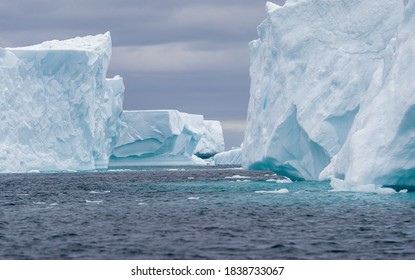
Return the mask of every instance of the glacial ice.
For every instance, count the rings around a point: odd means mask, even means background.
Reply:
[[[241,166],[242,164],[242,160],[241,158],[242,148],[240,147],[236,148],[234,148],[228,151],[223,152],[216,154],[213,158],[214,163],[219,166],[222,165],[230,165]]]
[[[109,32],[95,36],[90,36],[62,41],[51,41],[28,47],[0,49],[0,172],[26,172],[32,170],[46,171],[75,170],[89,170],[107,167],[110,154],[118,135],[121,123],[120,119],[124,89],[123,81],[119,76],[109,80],[105,78],[111,55],[111,40]]]
[[[120,135],[111,156],[110,163],[110,167],[152,166],[165,166],[206,165],[205,161],[195,156],[194,152],[201,138],[206,135],[205,128],[205,122],[202,115],[197,115],[184,113],[174,110],[138,110],[134,111],[124,111],[121,116],[122,124]]]
[[[219,121],[208,120],[204,120],[204,127],[202,136],[195,149],[194,154],[199,157],[205,159],[209,158],[219,153],[224,152],[225,147],[222,127]]]
[[[362,186],[415,186],[415,0],[390,1],[386,0],[372,1],[368,0],[335,1],[289,0],[282,6],[267,2],[268,18],[258,27],[259,39],[250,43],[251,55],[251,85],[246,130],[242,155],[243,167],[255,169],[269,169],[294,179],[318,180],[333,179],[332,186],[352,190]]]

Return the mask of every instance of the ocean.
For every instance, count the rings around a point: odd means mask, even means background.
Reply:
[[[237,168],[204,167],[200,168],[152,168],[132,170],[117,170],[102,172],[4,174],[0,174],[0,259],[99,259],[177,259],[183,260],[192,259],[323,259],[415,259],[415,192],[389,194],[334,192],[328,182],[300,182],[286,183],[280,182],[274,173],[263,171],[248,171]]]

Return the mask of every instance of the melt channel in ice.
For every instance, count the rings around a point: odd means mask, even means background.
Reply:
[[[16,48],[0,48],[0,172],[24,172],[32,170],[49,171],[76,170],[87,170],[107,168],[109,157],[117,139],[120,128],[124,86],[121,78],[106,79],[106,74],[111,56],[111,38],[108,31],[107,33],[95,36],[80,37],[63,41],[49,41],[38,45]]]
[[[280,174],[296,179],[316,180],[333,179],[333,187],[351,190],[363,185],[388,186],[415,186],[415,0],[390,1],[386,0],[372,1],[368,0],[335,1],[289,0],[282,6],[267,2],[268,18],[258,27],[259,39],[250,43],[251,55],[251,88],[242,160],[244,168],[270,169]]]

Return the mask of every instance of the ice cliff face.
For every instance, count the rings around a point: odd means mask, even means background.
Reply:
[[[0,49],[0,172],[22,172],[32,170],[50,171],[65,170],[88,170],[107,167],[110,154],[119,133],[124,87],[122,79],[118,77],[111,79],[105,78],[111,55],[111,42],[110,33],[73,39],[63,41],[52,41],[29,47]]]
[[[258,27],[259,39],[251,43],[251,87],[246,130],[242,158],[244,166],[248,168],[266,168],[291,178],[312,180],[332,178],[334,187],[349,189],[359,185],[415,185],[415,179],[415,59],[415,15],[414,0],[390,1],[371,1],[367,0],[335,1],[288,0],[283,7],[267,2],[268,18]]]
[[[122,127],[119,139],[114,149],[110,162],[110,167],[147,166],[161,166],[184,165],[206,164],[204,161],[193,155],[196,148],[201,138],[205,135],[204,120],[202,115],[197,115],[182,113],[175,110],[145,110],[141,111],[124,111],[122,115]]]

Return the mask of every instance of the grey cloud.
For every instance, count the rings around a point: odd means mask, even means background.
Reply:
[[[36,32],[49,30],[56,35],[55,29],[62,30],[57,39],[62,39],[78,35],[87,35],[92,32],[101,33],[109,30],[113,32],[114,44],[119,45],[149,45],[170,42],[204,40],[208,38],[212,40],[246,40],[247,36],[255,36],[256,26],[263,17],[264,5],[250,1],[159,1],[82,1],[78,0],[70,1],[18,1],[3,0],[0,9],[0,26],[6,26],[9,32],[31,31]],[[27,37],[22,34],[16,43],[32,44],[37,34]]]

